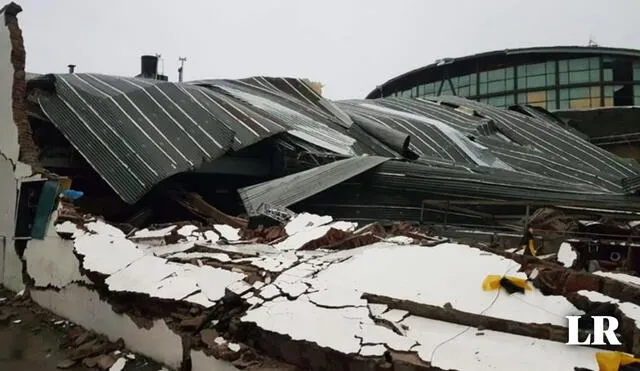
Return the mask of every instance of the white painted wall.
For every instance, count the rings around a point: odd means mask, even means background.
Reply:
[[[177,370],[181,364],[183,354],[181,338],[170,330],[163,320],[156,320],[151,330],[139,329],[129,317],[115,313],[109,304],[101,300],[96,292],[76,284],[72,284],[57,292],[53,290],[31,290],[31,296],[34,301],[43,307],[47,308],[58,315],[68,319],[77,324],[105,335],[114,342],[119,338],[123,338],[128,349],[144,355]]]
[[[22,264],[15,251],[14,239],[16,203],[18,188],[18,179],[30,177],[32,172],[31,167],[18,161],[19,153],[18,130],[13,118],[12,101],[12,93],[14,69],[10,59],[12,49],[9,31],[4,22],[4,14],[0,14],[0,134],[0,279],[0,283],[11,290],[18,291],[24,288],[22,277]]]
[[[45,287],[52,286],[58,288],[62,288],[73,282],[81,282],[92,284],[91,281],[80,273],[80,263],[73,251],[73,240],[66,240],[61,238],[57,233],[54,225],[57,218],[57,212],[54,212],[51,216],[44,240],[30,240],[27,245],[23,257],[25,261],[28,275],[35,280],[35,287]]]
[[[13,164],[7,159],[0,156],[0,252],[2,269],[0,269],[2,273],[0,277],[4,286],[12,290],[17,291],[21,290],[24,286],[22,280],[22,265],[15,251],[14,243],[15,217],[17,185],[14,175]]]

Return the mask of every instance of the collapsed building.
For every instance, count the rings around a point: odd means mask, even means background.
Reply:
[[[637,269],[635,228],[640,210],[640,166],[588,143],[547,112],[522,106],[507,110],[449,95],[428,99],[389,98],[335,102],[324,98],[303,79],[260,77],[238,80],[202,80],[185,83],[88,73],[50,74],[25,77],[24,49],[16,18],[21,8],[13,3],[3,8],[3,62],[2,129],[7,135],[0,141],[3,200],[3,284],[17,291],[26,286],[34,302],[114,340],[122,338],[127,346],[175,369],[455,370],[512,369],[572,368],[597,369],[597,355],[606,350],[587,347],[567,347],[567,316],[588,314],[605,302],[620,321],[620,346],[607,349],[640,355],[638,340],[640,313],[639,278],[618,272],[583,272],[580,259],[622,261],[627,270]],[[535,225],[544,243],[551,234],[564,245],[546,249],[553,257],[526,257],[502,248],[495,236],[521,233],[524,226]],[[530,281],[520,294],[482,288],[483,280],[493,276]],[[618,255],[584,254],[605,247],[601,240],[618,242]],[[613,234],[596,228],[609,223],[619,226]]]

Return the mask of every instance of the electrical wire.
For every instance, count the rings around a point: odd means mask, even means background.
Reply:
[[[435,356],[436,351],[442,346],[449,342],[454,340],[465,333],[473,327],[469,325],[467,328],[455,335],[443,341],[437,345],[433,350],[430,359],[430,364],[433,365],[433,360]],[[502,290],[498,289],[495,296],[488,306],[479,313],[480,315],[484,315],[497,301],[500,296],[501,291]],[[508,267],[505,271],[502,276],[506,276],[511,270],[519,265],[518,263],[514,263]]]

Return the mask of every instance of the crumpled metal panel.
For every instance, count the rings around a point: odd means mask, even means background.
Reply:
[[[202,87],[161,81],[90,74],[48,75],[53,85],[51,92],[42,91],[39,95],[39,103],[43,111],[53,123],[122,199],[130,203],[136,202],[156,184],[171,175],[199,167],[203,162],[215,159],[223,155],[230,149],[242,148],[287,129],[268,120],[261,120],[239,104],[232,104]]]
[[[259,215],[260,210],[263,205],[278,208],[285,208],[312,196],[375,167],[389,160],[389,158],[378,156],[359,156],[337,161],[284,177],[240,189],[238,191],[248,214],[252,216]]]

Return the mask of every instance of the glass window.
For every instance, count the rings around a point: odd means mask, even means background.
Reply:
[[[530,105],[530,103],[542,102],[546,101],[547,97],[546,95],[546,91],[537,91],[535,92],[531,92],[527,93],[527,101]]]
[[[560,103],[559,109],[568,109],[569,107],[569,101],[567,100],[561,100]]]
[[[505,96],[505,103],[507,106],[514,105],[515,103],[515,99],[513,94],[508,94],[510,95]]]
[[[520,89],[525,89],[527,87],[526,84],[526,77],[519,77],[517,80],[517,88]]]
[[[506,72],[505,69],[499,69],[495,70],[489,71],[487,77],[488,81],[491,81],[504,80],[506,76]]]
[[[587,99],[582,98],[584,99],[572,99],[570,102],[570,108],[574,109],[585,108],[590,108],[590,99],[586,98]]]
[[[411,95],[411,90],[406,90],[402,92],[402,96],[405,97],[410,97]]]
[[[567,72],[561,72],[559,76],[559,84],[561,85],[565,85],[569,83],[569,73]]]
[[[479,93],[480,95],[485,94],[487,94],[487,84],[485,81],[484,83],[480,83],[479,89]]]
[[[633,79],[637,81],[640,80],[640,62],[635,61],[633,65]]]
[[[411,95],[412,97],[416,97],[418,96],[417,87],[413,87],[411,90]]]
[[[488,82],[488,92],[491,93],[501,92],[505,90],[505,83],[504,79],[499,81]]]
[[[527,102],[527,94],[523,93],[521,93],[517,95],[518,104],[526,104]]]
[[[599,82],[600,80],[600,70],[591,70],[590,73],[590,82]]]
[[[599,57],[589,58],[589,65],[591,70],[599,70],[600,68],[600,59]]]
[[[480,75],[480,82],[486,82],[487,80],[487,72],[485,71],[486,72],[482,72],[478,75]]]
[[[514,88],[514,79],[512,78],[506,80],[506,90],[513,90]]]
[[[469,85],[469,75],[464,75],[466,76],[460,76],[459,79],[459,84],[460,86],[464,86]]]
[[[607,97],[613,97],[613,86],[605,86],[604,89],[604,96]]]
[[[634,106],[640,106],[640,96],[635,96],[634,99]]]
[[[418,96],[424,96],[425,94],[425,85],[419,85],[418,88]]]
[[[560,89],[559,92],[560,99],[563,100],[569,99],[569,89]]]
[[[467,97],[470,95],[470,91],[468,86],[462,86],[464,87],[459,87],[456,92],[458,94],[456,95]]]
[[[535,64],[527,65],[526,68],[526,74],[527,76],[531,76],[544,75],[546,72],[546,67],[545,63],[538,63],[540,64]]]
[[[587,87],[583,87],[579,88],[573,88],[569,89],[570,98],[572,99],[579,98],[589,98],[590,96],[590,89]]]
[[[513,79],[514,75],[514,69],[513,67],[509,67],[505,69],[506,71],[506,78],[509,79]]]
[[[589,59],[583,58],[585,59],[575,59],[569,60],[569,70],[572,71],[577,71],[588,70],[589,68]]]
[[[558,66],[559,72],[567,72],[568,70],[568,61],[566,60],[562,60],[558,61]]]
[[[589,72],[587,71],[579,71],[577,72],[570,72],[569,75],[569,79],[570,83],[582,83],[589,82]]]
[[[529,88],[543,87],[546,86],[546,77],[543,73],[543,75],[535,76],[531,76],[527,77],[526,83],[526,87]]]
[[[526,66],[524,65],[519,65],[521,66],[517,66],[517,71],[518,77],[525,77],[526,75]]]
[[[445,80],[442,85],[442,89],[441,90],[440,95],[453,95],[453,91],[451,89],[449,82]]]
[[[555,102],[556,95],[556,91],[554,90],[547,90],[547,100],[554,100]]]
[[[546,109],[550,111],[552,110],[556,110],[557,108],[555,100],[548,100],[546,104]]]
[[[600,97],[600,88],[599,86],[595,86],[590,88],[590,95],[593,99],[594,97],[599,99]]]
[[[505,96],[499,96],[495,97],[490,97],[487,102],[492,105],[501,106],[505,106],[506,102]]]
[[[604,80],[605,81],[613,81],[613,70],[609,68],[603,70],[604,74],[603,78]]]
[[[548,61],[546,64],[546,72],[549,73],[555,73],[555,61]]]
[[[469,81],[470,85],[476,85],[477,81],[477,74],[474,73],[469,75]]]
[[[472,96],[477,95],[477,91],[476,82],[474,81],[469,87],[469,96]]]

